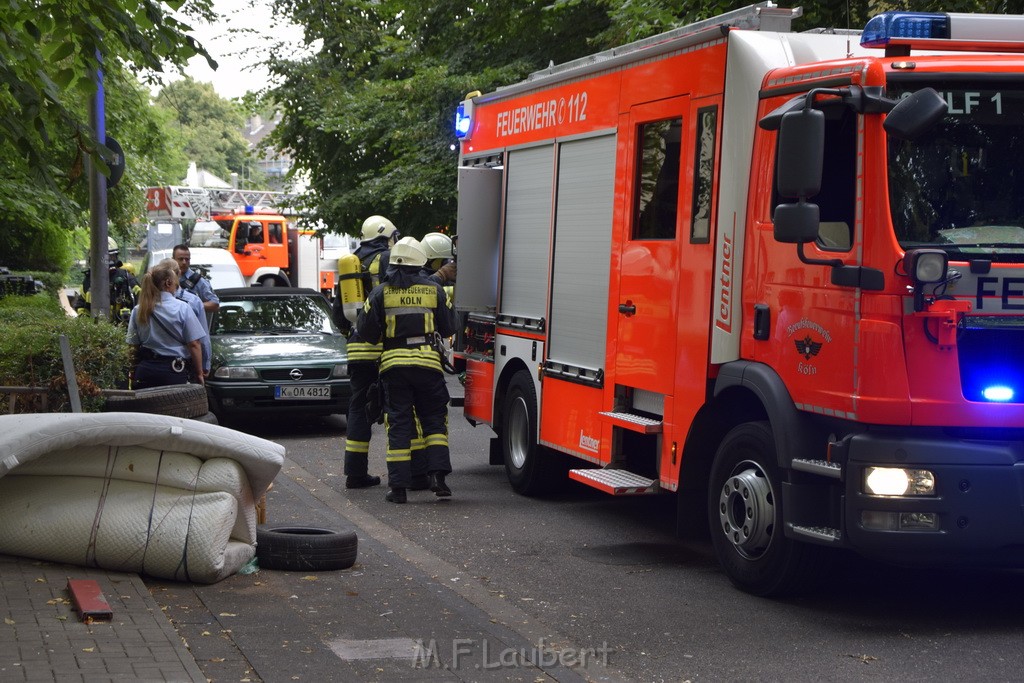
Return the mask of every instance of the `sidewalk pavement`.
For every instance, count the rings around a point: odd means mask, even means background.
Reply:
[[[28,681],[241,681],[251,683],[305,681],[610,681],[613,674],[600,664],[600,653],[590,653],[589,668],[571,668],[581,653],[558,659],[559,635],[431,553],[350,502],[338,476],[322,483],[289,459],[268,495],[268,521],[276,525],[296,525],[356,530],[359,544],[356,564],[347,570],[312,573],[263,570],[250,574],[237,574],[213,585],[180,583],[121,573],[0,556],[0,683]],[[82,623],[70,602],[67,579],[96,579],[114,614],[111,622]]]
[[[0,612],[3,622],[0,626],[0,681],[77,681],[95,683],[103,681],[207,681],[205,676],[142,580],[138,575],[51,563],[0,555]],[[91,579],[97,582],[113,613],[112,620],[84,623],[74,609],[68,588],[68,579]]]

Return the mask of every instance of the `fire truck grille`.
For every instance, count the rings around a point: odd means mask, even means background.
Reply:
[[[1024,326],[1017,322],[1003,326],[968,327],[963,330],[957,341],[958,356],[960,367],[961,387],[964,398],[970,401],[986,402],[993,400],[984,396],[985,390],[995,386],[1007,387],[1014,391],[1013,402],[1024,402]]]
[[[272,382],[284,382],[297,381],[292,375],[295,368],[274,368],[260,371],[261,378],[265,381]],[[298,381],[323,381],[329,379],[332,368],[300,368],[301,377]]]

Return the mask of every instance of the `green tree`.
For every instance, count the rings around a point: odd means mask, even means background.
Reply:
[[[102,65],[105,92],[107,133],[120,142],[129,161],[124,180],[109,194],[111,234],[127,233],[128,226],[141,211],[142,200],[137,189],[166,159],[158,122],[151,114],[147,94],[134,75],[147,69],[157,74],[168,64],[182,66],[190,56],[206,53],[183,33],[189,28],[169,13],[178,9],[186,17],[212,17],[209,0],[157,2],[150,0],[36,0],[30,3],[15,0],[0,7],[0,179],[0,227],[7,235],[0,248],[0,263],[14,267],[59,269],[67,265],[71,231],[87,223],[88,189],[86,162],[90,158],[105,169],[109,151],[95,142],[89,123],[89,108],[96,91],[95,71]]]
[[[454,222],[457,151],[451,125],[455,106],[471,90],[487,91],[522,80],[531,72],[751,4],[708,0],[521,0],[513,3],[479,0],[341,0],[327,6],[319,0],[273,0],[275,9],[304,27],[307,46],[316,46],[307,56],[293,57],[287,51],[274,51],[267,64],[280,83],[266,94],[281,106],[285,118],[270,137],[273,145],[290,151],[295,163],[294,172],[310,182],[306,204],[315,208],[311,219],[322,221],[329,231],[355,233],[367,214],[386,214],[407,234],[419,235]],[[793,24],[796,31],[817,27],[861,27],[869,16],[887,9],[939,10],[940,2],[852,0],[847,3],[819,3]],[[940,4],[947,11],[1014,12],[1024,0],[949,0]]]
[[[242,105],[219,96],[211,83],[203,83],[188,78],[168,84],[162,89],[155,99],[157,106],[165,111],[171,119],[184,156],[185,166],[174,178],[184,177],[189,161],[195,161],[199,167],[205,169],[227,181],[232,171],[244,178],[252,174],[246,170],[252,165],[252,154],[241,131],[245,123],[245,112]]]

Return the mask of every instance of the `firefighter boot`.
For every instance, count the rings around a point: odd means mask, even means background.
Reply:
[[[452,495],[452,492],[445,482],[445,473],[441,472],[434,472],[429,475],[430,490],[434,492],[437,497],[448,497]]]
[[[403,504],[407,502],[407,494],[405,488],[395,487],[391,487],[385,497],[388,502]]]
[[[375,486],[381,483],[381,477],[366,474],[366,475],[347,476],[345,486],[349,489],[365,488]]]

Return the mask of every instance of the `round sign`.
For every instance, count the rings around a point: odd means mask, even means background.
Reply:
[[[107,180],[107,188],[115,187],[123,175],[125,168],[125,160],[123,151],[120,145],[114,138],[107,136],[105,140],[105,146],[113,152],[113,158],[108,164],[110,171],[110,175]]]

